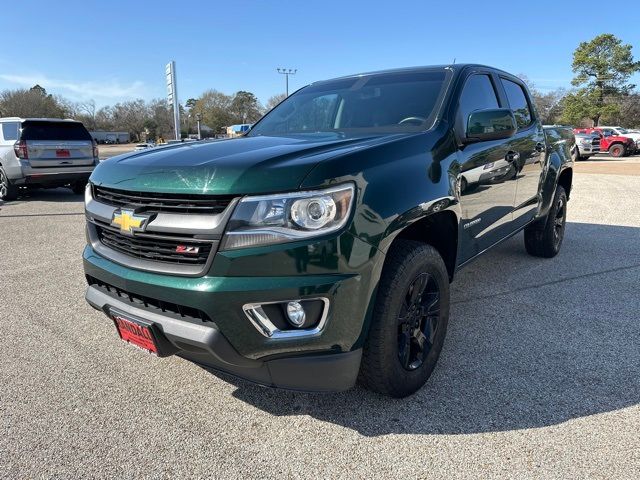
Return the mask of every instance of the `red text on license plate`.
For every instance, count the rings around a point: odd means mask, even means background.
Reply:
[[[158,352],[156,344],[150,327],[124,318],[118,315],[114,315],[113,319],[119,334],[122,340],[130,343],[150,352],[157,354]]]
[[[66,158],[70,157],[70,151],[67,149],[57,149],[56,152],[56,157],[61,158]]]

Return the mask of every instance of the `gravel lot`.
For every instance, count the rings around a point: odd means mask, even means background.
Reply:
[[[62,189],[32,193],[29,197],[0,206],[0,402],[0,477],[7,478],[184,478],[209,477],[221,478],[344,477],[435,478],[452,477],[637,478],[640,470],[640,184],[640,160],[635,159],[580,162],[577,167],[564,246],[560,255],[552,260],[533,259],[525,254],[520,234],[462,271],[454,282],[450,329],[440,361],[426,388],[406,400],[390,400],[357,388],[344,394],[314,395],[268,390],[216,375],[178,358],[158,359],[122,344],[109,320],[86,305],[80,255],[84,244],[82,199]]]

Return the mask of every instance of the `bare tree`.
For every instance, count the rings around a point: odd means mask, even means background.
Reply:
[[[41,87],[38,86],[31,89],[6,90],[0,93],[0,116],[37,117],[65,118],[68,114],[67,108],[55,97],[49,94]]]
[[[266,107],[266,111],[270,111],[272,109],[285,99],[287,97],[285,93],[281,93],[283,94],[277,94],[270,97],[267,102]]]

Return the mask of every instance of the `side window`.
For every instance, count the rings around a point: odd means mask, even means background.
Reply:
[[[2,135],[4,140],[7,141],[18,140],[18,123],[12,122],[8,122],[6,123],[2,123]]]
[[[519,129],[529,126],[532,122],[533,116],[523,88],[518,84],[507,79],[501,78],[501,79],[508,101],[516,119],[517,125]]]
[[[497,97],[493,85],[489,76],[485,74],[474,74],[467,79],[460,97],[459,103],[458,116],[459,128],[462,133],[466,130],[469,116],[473,111],[496,108],[499,108]]]

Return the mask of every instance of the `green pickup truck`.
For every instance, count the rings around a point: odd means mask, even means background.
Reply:
[[[268,386],[307,391],[337,391],[351,388],[357,381],[375,391],[401,398],[421,388],[434,369],[443,345],[449,317],[450,285],[457,271],[493,246],[523,230],[526,252],[539,257],[554,257],[561,247],[572,180],[573,135],[543,130],[525,85],[514,75],[481,65],[453,65],[393,70],[356,75],[311,84],[288,97],[239,138],[175,145],[127,154],[103,162],[93,171],[85,195],[88,244],[83,254],[89,304],[106,313],[122,340],[160,356],[173,355]]]

